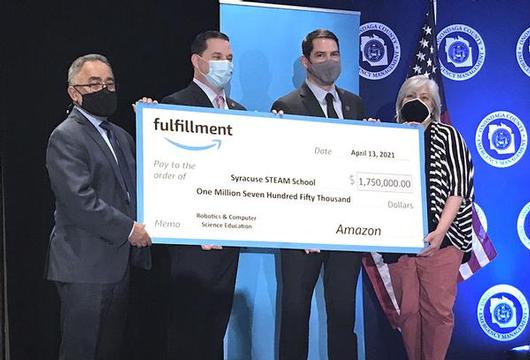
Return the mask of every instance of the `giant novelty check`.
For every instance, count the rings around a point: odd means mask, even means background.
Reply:
[[[167,105],[137,104],[138,221],[144,223],[154,243],[177,244],[214,244],[218,245],[275,248],[312,248],[337,250],[407,252],[414,253],[422,249],[427,227],[425,212],[423,132],[420,128],[403,125],[297,116],[278,117],[269,113],[234,111]]]

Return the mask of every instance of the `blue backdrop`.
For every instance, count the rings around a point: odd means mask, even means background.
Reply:
[[[335,32],[339,38],[343,71],[337,84],[357,94],[359,88],[358,65],[358,34],[360,14],[356,12],[285,6],[275,6],[263,4],[243,3],[236,1],[221,1],[220,16],[221,30],[230,36],[234,55],[234,72],[230,91],[231,97],[240,101],[248,110],[269,111],[273,102],[278,98],[299,87],[306,77],[305,70],[299,61],[301,54],[301,43],[306,34],[318,28],[326,28]]]
[[[234,74],[231,83],[230,96],[246,106],[248,110],[270,111],[273,101],[300,86],[307,75],[299,60],[301,55],[301,43],[306,34],[317,28],[331,29],[339,37],[343,72],[339,81],[340,86],[358,94],[359,81],[358,72],[358,37],[360,13],[350,11],[337,11],[309,8],[262,5],[221,0],[221,30],[230,36],[234,55]],[[226,359],[257,359],[270,360],[277,350],[278,324],[276,315],[281,287],[279,261],[279,252],[272,250],[264,251],[246,250],[241,253],[233,311],[226,339]],[[315,291],[311,312],[309,359],[327,359],[326,318],[322,282],[320,278]],[[357,322],[360,352],[364,352],[362,330],[362,312],[358,312]]]
[[[527,185],[530,167],[527,132],[530,126],[530,3],[526,0],[448,0],[438,1],[437,22],[440,55],[448,107],[454,125],[463,135],[471,151],[475,167],[476,200],[484,212],[488,225],[488,232],[497,249],[498,256],[491,264],[460,285],[455,308],[456,324],[448,359],[500,359],[505,350],[530,342],[530,328],[528,324],[528,301],[530,297],[530,283],[526,275],[530,261],[530,189]],[[301,1],[280,1],[284,4],[346,9],[361,12],[360,36],[379,38],[387,52],[387,58],[380,63],[368,63],[359,52],[360,77],[360,92],[366,104],[367,114],[388,121],[392,120],[395,97],[415,55],[417,41],[428,5],[426,0],[397,0]],[[401,344],[390,339],[400,335],[383,328],[384,324],[375,320],[381,317],[375,303],[367,303],[372,297],[365,294],[366,343],[386,345],[368,347],[365,352],[368,359],[396,358],[396,354],[402,354]],[[254,283],[250,298],[258,296],[274,309],[276,288],[274,277],[258,278],[256,273],[249,275],[249,284]],[[236,43],[239,37],[251,37],[256,44],[261,44],[264,38],[252,36],[250,24],[247,33],[227,31],[233,40],[237,63],[243,69],[246,62],[260,63],[261,58],[238,54]],[[253,74],[257,87],[267,83],[266,74],[273,78],[294,72],[290,69],[274,69],[270,63],[259,67],[267,71]],[[256,254],[242,257],[241,272],[245,271],[245,263],[263,267],[265,272],[276,273],[276,263],[272,260],[265,262]],[[244,313],[235,312],[230,326],[238,326],[244,332],[266,319],[254,317],[251,325],[237,321],[245,318]],[[260,108],[251,99],[238,95],[237,85],[233,84],[235,98],[251,108]],[[252,302],[238,294],[235,301],[252,314]],[[291,21],[292,31],[308,30],[304,21]],[[278,60],[286,58],[288,64],[294,64],[295,56],[281,53],[272,54]],[[310,339],[315,344],[325,343],[325,336]],[[279,22],[272,20],[266,30],[273,30]],[[271,102],[276,95],[267,92],[266,102]],[[259,341],[252,349],[266,350]],[[260,49],[265,53],[269,50],[264,44]],[[350,69],[344,67],[343,79]],[[284,86],[295,86],[284,80]],[[351,77],[356,78],[358,73],[352,71]],[[359,47],[356,37],[351,40]],[[265,338],[269,345],[274,339]],[[299,49],[299,38],[294,48]],[[223,30],[226,23],[221,20]]]

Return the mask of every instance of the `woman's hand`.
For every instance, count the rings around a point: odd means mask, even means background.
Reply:
[[[440,220],[435,230],[427,235],[424,240],[426,242],[430,244],[430,245],[419,253],[418,256],[431,256],[438,251],[445,236],[448,230],[456,215],[461,204],[462,204],[463,198],[459,196],[449,196],[446,202],[443,210],[441,216]]]
[[[424,241],[430,245],[417,254],[420,256],[426,257],[434,255],[434,253],[438,251],[440,247],[445,236],[445,231],[441,231],[437,229],[436,230],[430,233],[425,237]]]

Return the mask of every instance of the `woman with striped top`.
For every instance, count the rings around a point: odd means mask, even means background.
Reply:
[[[400,309],[398,321],[409,360],[429,360],[444,359],[449,345],[454,324],[453,307],[455,300],[459,265],[469,257],[472,237],[472,202],[474,197],[473,182],[473,167],[470,154],[462,137],[456,129],[440,122],[441,102],[437,84],[424,76],[415,76],[406,80],[399,91],[396,103],[396,115],[398,123],[420,123],[425,129],[425,169],[427,184],[427,201],[429,232],[425,239],[428,246],[417,255],[384,254],[383,259],[388,265],[392,283]]]

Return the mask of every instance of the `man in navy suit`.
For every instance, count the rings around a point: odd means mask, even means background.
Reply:
[[[170,261],[171,293],[171,309],[168,342],[168,359],[215,360],[224,358],[223,340],[227,328],[232,306],[239,255],[239,248],[207,245],[199,246],[176,245],[168,247]],[[207,31],[197,35],[191,46],[191,61],[194,71],[194,78],[187,87],[162,99],[161,103],[223,109],[245,110],[244,107],[226,96],[225,89],[231,78],[233,55],[228,36],[218,31]]]
[[[104,56],[96,54],[81,56],[73,62],[68,71],[68,93],[74,105],[68,116],[50,135],[46,157],[46,165],[55,199],[55,225],[51,233],[46,270],[46,278],[56,283],[61,304],[61,325],[62,337],[59,360],[120,359],[127,309],[129,285],[129,267],[131,263],[148,270],[151,266],[149,247],[151,240],[143,225],[136,222],[135,146],[132,138],[126,131],[107,120],[116,110],[116,84],[110,64]]]
[[[348,360],[357,359],[357,339],[353,330],[355,319],[355,290],[360,267],[361,253],[338,251],[322,251],[315,249],[299,250],[281,249],[281,260],[283,287],[281,301],[281,319],[279,356],[281,360],[298,360],[307,359],[308,349],[309,320],[312,295],[322,264],[324,268],[324,285],[327,319],[328,356],[330,360]],[[301,87],[274,102],[271,110],[280,113],[356,120],[364,118],[362,101],[360,97],[334,85],[341,71],[339,41],[335,34],[327,30],[319,29],[308,34],[303,41],[301,61],[307,72],[307,78]]]
[[[228,36],[218,31],[206,31],[197,35],[191,46],[191,61],[194,71],[194,75],[193,79],[187,87],[163,98],[162,103],[181,105],[215,108],[242,110],[246,110],[242,105],[227,97],[225,92],[225,88],[231,79],[233,65],[232,64],[233,55]]]

